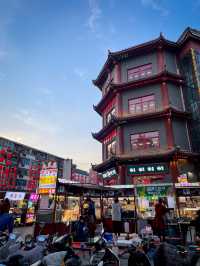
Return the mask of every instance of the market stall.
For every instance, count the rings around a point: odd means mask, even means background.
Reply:
[[[57,195],[56,197],[62,207],[62,222],[78,221],[79,217],[80,217],[83,206],[84,201],[88,195],[89,195],[92,201],[94,202],[95,206],[95,213],[97,220],[100,220],[102,216],[103,192],[108,190],[109,189],[99,186],[97,186],[89,184],[81,184],[74,182],[61,179],[59,179],[58,187],[57,191]]]
[[[178,200],[178,204],[180,216],[183,220],[188,221],[190,221],[195,218],[196,213],[199,209],[200,211],[200,183],[196,182],[197,183],[177,183],[175,184],[176,190],[176,195]]]
[[[138,216],[145,219],[153,219],[155,216],[155,206],[158,201],[159,197],[163,199],[166,205],[166,207],[174,211],[175,209],[175,199],[173,191],[173,187],[172,184],[166,184],[168,183],[164,184],[160,184],[142,185],[137,185],[136,188],[137,202]]]
[[[112,205],[114,196],[117,195],[121,206],[122,212],[121,231],[122,233],[126,231],[132,233],[132,232],[136,232],[136,216],[137,218],[136,210],[135,197],[134,186],[132,185],[113,185],[108,187],[110,191],[104,193],[103,206],[103,218],[105,227],[107,231],[112,232],[113,228],[112,223]],[[125,226],[125,222],[126,224],[126,229]]]

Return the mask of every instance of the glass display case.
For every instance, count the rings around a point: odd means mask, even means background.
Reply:
[[[180,217],[183,218],[191,220],[194,219],[197,211],[200,210],[200,189],[197,185],[197,187],[187,187],[177,188],[176,191],[178,204]]]
[[[135,218],[135,200],[133,196],[131,197],[119,197],[119,202],[121,206],[122,212],[122,219],[130,219]],[[103,214],[105,218],[111,218],[112,214],[112,208],[113,198],[107,198],[103,200]]]
[[[79,219],[80,213],[80,197],[69,196],[66,198],[66,202],[64,203],[63,210],[62,221],[64,222],[73,221],[77,221]]]
[[[101,205],[100,198],[92,198],[91,198],[93,202],[94,200],[95,206],[95,211],[96,219],[101,219]]]
[[[200,210],[200,196],[195,196],[191,197],[180,197],[178,198],[179,202],[179,208],[180,216],[183,217],[191,219],[194,219],[198,210]]]

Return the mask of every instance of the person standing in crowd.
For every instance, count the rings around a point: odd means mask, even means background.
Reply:
[[[3,209],[4,214],[5,213],[9,213],[10,209],[10,202],[8,198],[5,198],[3,202],[3,207],[2,205]]]
[[[95,205],[94,200],[93,202],[89,196],[87,197],[88,207],[89,205],[88,212],[89,220],[93,223],[95,222],[96,218],[95,209]]]
[[[155,233],[159,236],[161,241],[164,241],[165,239],[165,231],[166,227],[165,222],[165,216],[167,212],[167,209],[162,199],[163,198],[159,198],[159,200],[157,204],[155,206],[155,218],[154,225]]]
[[[26,224],[26,222],[27,208],[28,208],[27,203],[25,200],[22,206],[21,213],[21,224],[24,225]]]
[[[57,222],[61,222],[62,220],[63,209],[60,201],[57,201],[56,212],[56,220]]]
[[[114,199],[114,201],[112,205],[112,219],[113,227],[113,231],[116,237],[120,235],[121,229],[121,206],[119,202],[117,195]]]
[[[79,221],[76,222],[74,226],[74,240],[77,241],[82,242],[86,242],[88,237],[88,229],[83,216],[80,216]]]
[[[88,223],[88,225],[90,237],[94,237],[96,226],[96,219],[95,208],[95,204],[90,197],[91,196],[87,196],[87,199],[86,200],[88,208],[86,212],[87,213],[86,218],[86,219]]]
[[[191,225],[195,227],[196,235],[197,240],[200,240],[200,210],[198,210],[196,214],[196,218],[192,221],[191,220]]]
[[[12,233],[14,224],[14,220],[11,214],[9,214],[8,204],[7,206],[6,204],[8,203],[7,200],[5,204],[4,200],[1,204],[0,209],[0,231],[2,232],[8,230],[9,233]]]

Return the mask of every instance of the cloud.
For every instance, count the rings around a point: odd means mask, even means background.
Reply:
[[[18,109],[16,113],[13,114],[13,118],[17,120],[24,125],[32,129],[33,130],[41,132],[41,131],[51,133],[49,134],[54,134],[59,130],[59,126],[57,125],[56,125],[55,121],[52,120],[45,117],[45,118],[42,117],[40,113],[26,109]]]
[[[75,68],[74,70],[74,74],[80,78],[80,79],[84,80],[85,79],[87,75],[87,71],[83,69],[79,68]]]
[[[169,14],[169,10],[168,10],[162,6],[162,4],[160,0],[141,0],[141,4],[145,7],[149,7],[153,10],[160,12],[161,16],[168,16]]]
[[[99,6],[99,1],[97,0],[89,0],[89,6],[90,12],[90,16],[89,16],[87,24],[89,28],[92,32],[96,32],[99,19],[101,18],[102,12],[102,11]]]

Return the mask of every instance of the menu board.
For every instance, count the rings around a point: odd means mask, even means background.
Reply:
[[[54,162],[53,161],[51,165],[51,163],[46,164],[45,162],[42,166],[42,168],[40,172],[39,189],[39,194],[43,194],[54,193],[55,191],[57,179],[57,172],[58,174],[57,164]]]
[[[194,196],[200,196],[200,188],[180,188],[176,190],[177,196],[183,196],[187,197]]]
[[[140,197],[147,197],[156,196],[160,197],[167,196],[170,190],[171,190],[171,186],[144,186],[142,187],[137,187],[137,195]]]

